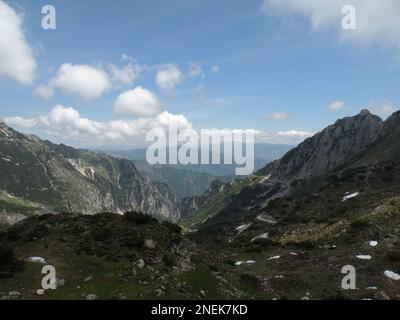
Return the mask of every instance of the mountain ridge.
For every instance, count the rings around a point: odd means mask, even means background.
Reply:
[[[81,212],[87,214],[92,214],[103,211],[119,213],[132,210],[136,210],[158,216],[158,217],[175,221],[179,218],[179,209],[176,205],[175,196],[166,186],[161,187],[149,182],[137,169],[131,161],[124,159],[117,159],[110,156],[73,148],[63,145],[57,145],[34,136],[20,133],[3,124],[0,127],[0,149],[1,175],[0,189],[16,196],[43,204],[56,211]]]

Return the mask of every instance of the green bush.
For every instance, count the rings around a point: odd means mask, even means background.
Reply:
[[[400,251],[398,250],[392,250],[387,253],[387,258],[392,261],[395,262],[400,262]]]
[[[163,260],[166,266],[170,267],[175,266],[176,266],[177,263],[176,258],[172,253],[165,253],[163,256]]]
[[[162,224],[166,227],[169,228],[167,229],[173,233],[181,234],[182,228],[179,226],[175,224],[168,221],[164,221]]]
[[[130,212],[125,213],[124,217],[127,221],[132,222],[138,224],[147,224],[152,222],[156,222],[156,221],[152,216],[140,213],[134,211],[130,211]]]

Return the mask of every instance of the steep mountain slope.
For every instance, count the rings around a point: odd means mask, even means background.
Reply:
[[[383,127],[383,121],[378,117],[371,114],[368,110],[364,110],[354,117],[349,117],[339,120],[319,133],[301,143],[298,147],[292,150],[280,159],[268,165],[258,172],[259,174],[266,175],[271,175],[271,179],[287,180],[300,179],[321,175],[334,169],[349,163],[355,159],[371,145],[378,137]]]
[[[281,296],[299,299],[303,297],[310,298],[396,299],[400,297],[397,283],[400,279],[400,164],[399,153],[400,137],[399,133],[400,119],[397,112],[384,123],[364,111],[360,115],[340,121],[304,143],[280,160],[263,170],[265,180],[245,187],[229,201],[223,209],[202,224],[198,232],[188,235],[201,247],[214,253],[215,264],[227,259],[235,262],[237,273],[244,272],[268,292],[280,292]],[[343,265],[353,265],[357,271],[357,291],[345,292],[340,288],[340,272]],[[338,156],[332,154],[328,157],[308,151],[307,146],[314,146],[314,150],[324,150],[316,141],[325,141],[320,138],[329,133],[339,139],[329,150],[336,150]],[[344,123],[354,134],[352,139],[343,131],[342,138],[333,135]],[[274,184],[270,184],[272,177],[281,177]],[[313,162],[313,158],[322,159],[323,164]],[[336,166],[330,166],[332,159],[336,160]],[[255,267],[248,267],[248,260]],[[370,122],[371,128],[363,127]],[[347,141],[348,147],[342,144]],[[345,150],[342,154],[338,150]]]
[[[281,159],[263,169],[259,174],[268,174],[255,183],[247,186],[229,201],[226,206],[201,226],[200,231],[215,232],[225,238],[223,230],[230,234],[234,233],[233,226],[239,224],[258,224],[265,222],[274,224],[279,222],[306,223],[344,218],[365,210],[371,210],[399,195],[397,191],[400,172],[400,162],[398,155],[400,140],[399,130],[400,118],[397,112],[385,122],[363,110],[357,117],[340,120],[317,135],[307,140],[297,148],[287,154]],[[330,155],[327,160],[325,138],[329,140],[329,133],[336,139],[336,145],[329,147]],[[323,164],[318,163],[314,166],[314,159],[322,159]],[[332,158],[336,159],[336,166],[331,168]],[[337,136],[337,131],[342,132],[341,137]],[[351,140],[350,132],[354,133]]]
[[[158,186],[149,182],[137,169],[133,163],[127,160],[114,158],[110,156],[72,148],[62,145],[55,145],[47,141],[43,141],[37,137],[22,134],[0,123],[0,189],[11,195],[38,203],[48,210],[77,212],[91,214],[102,211],[117,212],[123,212],[131,210],[137,210],[163,218],[174,220],[179,219],[179,211],[175,203],[175,195],[165,186]]]
[[[255,174],[260,177],[247,184],[243,184],[244,188],[226,204],[226,212],[232,211],[237,215],[251,215],[262,211],[270,200],[280,197],[289,193],[295,180],[317,177],[328,173],[351,164],[369,149],[383,132],[384,124],[380,118],[371,114],[368,110],[364,110],[354,117],[348,117],[337,121],[332,125],[308,139],[279,159],[269,164]],[[233,220],[234,213],[230,216]],[[214,212],[212,216],[218,213]]]
[[[191,197],[183,199],[180,207],[181,217],[179,224],[183,227],[185,231],[193,231],[198,229],[200,225],[201,225],[211,218],[228,204],[231,198],[238,195],[243,188],[254,183],[256,181],[260,181],[260,177],[252,177],[252,178],[236,180],[229,183],[224,183],[218,180],[214,181],[203,195],[198,197]]]

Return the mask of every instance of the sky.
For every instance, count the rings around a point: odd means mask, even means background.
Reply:
[[[322,1],[300,0],[252,0],[242,1],[220,0],[88,0],[84,1],[72,0],[0,0],[0,116],[12,127],[53,141],[81,147],[123,145],[138,148],[144,145],[146,132],[155,128],[163,128],[175,120],[180,128],[198,131],[202,129],[255,129],[257,142],[296,144],[340,118],[353,115],[366,108],[384,118],[396,111],[400,101],[400,2],[396,0],[330,0]],[[344,5],[352,5],[356,11],[356,29],[346,30],[342,27]],[[51,4],[56,10],[55,29],[44,29],[42,7]]]

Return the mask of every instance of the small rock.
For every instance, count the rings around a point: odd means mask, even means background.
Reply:
[[[12,291],[8,293],[8,297],[11,299],[18,299],[21,295],[21,293],[17,291]]]
[[[85,300],[97,300],[97,296],[94,294],[88,294],[87,296],[86,294]]]
[[[200,293],[203,297],[206,297],[206,292],[203,290],[201,290]]]
[[[64,286],[66,282],[65,279],[57,279],[57,287]]]
[[[380,299],[387,300],[391,300],[391,299],[384,291],[380,291],[378,295]]]
[[[146,241],[145,239],[144,246],[147,248],[151,250],[153,250],[156,246],[155,242],[151,239],[147,239]]]
[[[143,269],[145,267],[145,263],[143,259],[139,259],[137,263],[137,266],[139,270]]]

